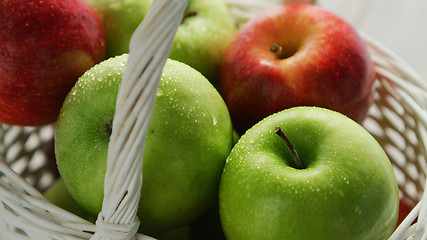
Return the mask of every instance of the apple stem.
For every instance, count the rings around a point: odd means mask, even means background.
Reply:
[[[275,131],[275,132],[286,144],[290,151],[293,158],[295,165],[296,163],[296,168],[301,169],[305,168],[304,167],[300,159],[296,150],[293,146],[289,139],[286,136],[279,126],[276,126]]]
[[[184,13],[181,23],[182,22],[186,19],[186,18],[197,15],[197,11],[195,10],[191,10]]]
[[[270,47],[270,51],[274,53],[278,57],[276,58],[282,59],[286,58],[285,57],[283,49],[281,46],[275,43]]]

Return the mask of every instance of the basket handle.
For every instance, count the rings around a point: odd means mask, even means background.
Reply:
[[[91,239],[111,239],[120,240],[135,239],[139,224],[139,220],[136,215],[140,198],[142,182],[142,175],[143,151],[147,129],[154,105],[158,85],[164,65],[169,55],[176,31],[182,19],[188,0],[155,0],[141,23],[131,37],[127,64],[119,90],[117,98],[116,106],[108,152],[107,167],[104,185],[104,197],[101,211],[96,222],[96,231]],[[144,237],[143,239],[152,239]]]

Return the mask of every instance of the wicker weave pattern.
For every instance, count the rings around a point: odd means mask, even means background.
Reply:
[[[38,128],[30,127],[23,127],[0,125],[0,154],[11,168],[37,189],[41,191],[45,190],[59,174],[56,169],[56,165],[54,161],[53,142],[54,125],[49,125]]]
[[[0,125],[0,202],[0,239],[47,239],[88,239],[92,237],[96,229],[95,225],[49,203],[41,194],[58,175],[54,162],[53,149],[53,138],[54,124],[37,128]],[[368,129],[384,148],[392,161],[398,182],[401,196],[409,199],[414,202],[424,202],[423,195],[427,170],[426,162],[427,124],[427,114],[425,108],[427,104],[427,86],[413,70],[404,62],[392,53],[370,38],[362,33],[376,66],[377,78],[377,91],[369,117],[363,125]],[[420,203],[390,239],[400,240],[423,235],[427,206]],[[420,213],[417,225],[409,226],[412,220]],[[136,239],[153,239],[137,233]],[[243,15],[239,15],[242,24],[245,20]]]
[[[426,163],[426,131],[425,120],[419,117],[425,112],[424,108],[427,95],[426,86],[414,72],[399,58],[365,35],[365,39],[370,49],[371,55],[376,67],[378,81],[374,105],[371,109],[369,118],[364,125],[371,132],[386,151],[393,164],[399,185],[401,196],[409,199],[416,203],[420,200],[424,187],[427,170]]]
[[[140,196],[140,190],[142,182],[142,159],[145,137],[155,100],[158,85],[163,67],[170,52],[175,33],[182,20],[185,8],[189,0],[159,0],[154,2],[143,21],[132,36],[130,43],[129,56],[122,82],[120,86],[109,147],[105,180],[104,197],[102,208],[95,225],[55,206],[48,202],[31,184],[36,185],[48,174],[40,174],[36,171],[28,171],[33,163],[38,164],[36,169],[42,169],[50,163],[54,163],[53,152],[43,149],[44,145],[52,143],[52,130],[45,141],[42,135],[44,128],[23,128],[2,126],[1,138],[2,152],[0,156],[0,201],[3,203],[0,208],[0,239],[98,239],[113,240],[153,239],[138,233],[139,220],[136,214]],[[14,173],[8,166],[17,165],[19,175]],[[21,178],[27,176],[28,182]],[[20,164],[24,170],[19,171]]]

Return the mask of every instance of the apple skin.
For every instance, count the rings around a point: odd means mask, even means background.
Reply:
[[[216,87],[218,87],[219,81],[219,76],[220,68],[224,53],[236,34],[237,28],[234,20],[227,6],[223,0],[190,0],[187,7],[186,12],[196,11],[196,15],[187,17],[183,21],[177,30],[170,54],[170,58],[188,64],[200,72]]]
[[[236,33],[237,27],[233,18],[226,4],[223,0],[190,0],[185,13],[196,12],[195,16],[189,13],[177,30],[170,54],[170,58],[187,64],[199,71],[212,82],[214,86],[218,86],[220,67],[223,55]],[[131,36],[144,17],[153,0],[88,0],[101,17],[107,37],[107,56],[113,56],[129,52],[129,41]]]
[[[43,125],[55,121],[65,96],[78,78],[88,69],[105,58],[105,37],[103,27],[97,14],[84,0],[65,0],[19,1],[13,0],[11,1],[3,1],[0,5],[0,71],[0,122],[12,125],[29,125],[34,126]]]
[[[190,233],[189,226],[187,225],[181,227],[157,234],[155,236],[151,235],[151,237],[153,237],[158,240],[192,240],[190,237]]]
[[[399,202],[399,213],[398,220],[396,225],[396,229],[403,221],[413,209],[415,207],[415,203],[414,203],[410,200],[406,198],[401,198]],[[416,222],[417,220],[416,218],[412,224]]]
[[[104,26],[106,37],[106,54],[107,58],[123,54],[129,52],[129,46],[130,38],[145,16],[152,3],[152,0],[87,0],[87,1],[99,15]]]
[[[67,211],[76,215],[93,223],[97,220],[97,215],[88,213],[87,211],[82,208],[78,204],[73,198],[67,189],[64,182],[61,178],[58,178],[43,194],[45,198],[55,205]]]
[[[289,3],[270,9],[253,18],[241,28],[225,53],[221,67],[220,80],[220,92],[227,104],[234,124],[239,133],[243,133],[258,121],[271,114],[287,108],[303,105],[325,107],[342,113],[360,123],[365,119],[373,99],[375,75],[373,65],[365,44],[356,31],[350,24],[335,14],[315,5],[307,4]],[[278,56],[270,50],[274,43],[283,48],[283,56]]]
[[[221,179],[219,192],[221,221],[227,240],[243,239],[247,240],[304,239],[344,239],[348,240],[385,239],[393,232],[398,217],[399,199],[398,187],[390,161],[381,147],[376,141],[363,127],[344,115],[328,109],[315,107],[294,107],[269,116],[251,128],[240,138],[227,159]],[[296,168],[287,145],[274,131],[276,126],[281,127],[296,150],[301,160],[306,167],[301,169]]]
[[[141,222],[141,231],[150,235],[182,226],[189,223],[209,208],[216,200],[221,172],[233,143],[233,131],[229,114],[225,104],[218,92],[206,78],[188,65],[172,60],[167,60],[159,85],[156,101],[148,129],[144,151],[142,196],[138,212]],[[127,53],[101,63],[85,73],[71,90],[65,101],[56,125],[55,138],[55,153],[60,174],[70,192],[78,203],[89,212],[97,214],[101,210],[103,197],[103,186],[106,167],[109,139],[117,94],[127,59]]]

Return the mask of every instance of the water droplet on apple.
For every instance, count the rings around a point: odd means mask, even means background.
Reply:
[[[9,51],[2,51],[0,52],[2,57],[2,58],[6,59],[10,57],[10,55]]]
[[[163,90],[159,88],[157,91],[156,95],[159,97],[159,96],[163,96],[164,95],[164,91]]]
[[[343,177],[343,179],[346,183],[347,184],[351,183],[350,182],[346,177]]]
[[[355,214],[357,215],[361,215],[362,211],[360,208],[360,207],[357,206],[355,209]]]
[[[250,139],[249,143],[250,142],[252,144],[256,143],[255,142],[255,139]]]
[[[213,125],[217,125],[218,120],[217,120],[215,116],[212,116],[212,121]]]

